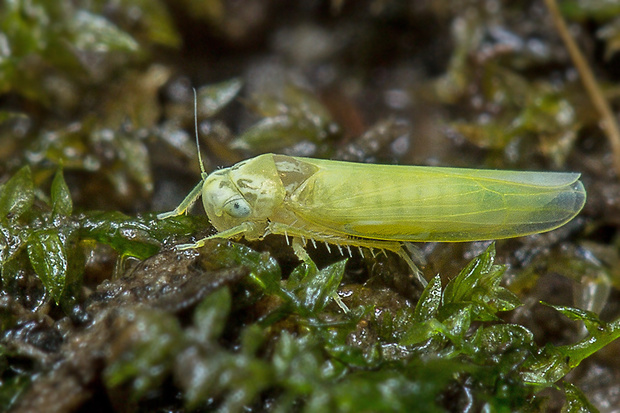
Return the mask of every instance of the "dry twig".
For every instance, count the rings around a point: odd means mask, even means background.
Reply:
[[[556,0],[545,0],[546,5],[550,12],[557,30],[559,34],[566,46],[573,62],[579,73],[585,88],[601,118],[601,127],[609,140],[613,153],[613,160],[617,175],[620,176],[620,129],[613,113],[596,80],[589,65],[571,35],[557,5]]]

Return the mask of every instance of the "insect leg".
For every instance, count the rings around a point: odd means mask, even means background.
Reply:
[[[404,250],[412,257],[414,261],[422,265],[426,265],[427,264],[426,259],[423,254],[419,247],[409,242],[404,242],[402,245]]]
[[[237,237],[242,235],[247,232],[254,230],[253,223],[245,222],[240,225],[204,238],[199,240],[194,243],[190,244],[180,244],[176,246],[176,249],[181,250],[185,250],[190,249],[199,248],[204,246],[207,240],[217,238],[221,238],[228,239]]]
[[[408,265],[413,272],[413,274],[416,279],[423,287],[427,287],[427,281],[424,277],[421,271],[414,262],[404,246],[402,246],[396,252]]]
[[[316,266],[307,253],[300,237],[295,237],[292,242],[292,246],[294,251],[298,258],[307,264],[307,265],[314,266],[316,272],[317,270]],[[343,302],[338,294],[334,292],[331,297],[342,310],[346,313],[350,311],[344,302]]]
[[[196,201],[200,196],[203,184],[203,180],[201,180],[192,190],[180,204],[172,211],[167,212],[156,215],[158,219],[164,219],[175,216],[178,216],[185,213]]]
[[[306,251],[301,239],[297,237],[294,237],[292,241],[292,246],[293,250],[298,258],[302,261],[306,262],[307,263],[312,262],[311,259]]]
[[[386,250],[395,253],[405,261],[411,270],[414,277],[421,286],[426,287],[427,282],[421,271],[414,262],[410,254],[413,254],[415,258],[421,262],[424,262],[424,258],[419,250],[413,245],[408,243],[404,244],[400,242],[396,242],[354,239],[356,240],[349,240],[346,245],[350,245],[369,248],[372,255],[376,257],[374,249],[377,249],[387,257],[388,256]]]
[[[350,246],[354,246],[368,248],[372,256],[376,257],[376,248],[387,256],[386,250],[396,253],[399,256],[407,263],[416,279],[422,286],[426,286],[427,282],[424,278],[422,273],[413,261],[407,248],[413,253],[416,251],[414,246],[410,244],[406,244],[396,241],[385,241],[357,238],[353,239],[339,236],[332,234],[326,235],[308,231],[288,225],[275,222],[269,223],[269,231],[274,234],[285,234],[293,236],[293,244],[296,255],[304,261],[307,254],[303,247],[306,243],[306,237],[311,240],[316,240],[325,242],[327,249],[331,253],[330,243],[336,245],[342,255],[342,244],[350,251]],[[419,252],[413,255],[422,262],[423,257]],[[303,251],[295,249],[295,243],[301,244],[303,240],[303,245],[299,246]]]

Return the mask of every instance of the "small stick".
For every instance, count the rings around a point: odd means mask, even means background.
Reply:
[[[544,0],[546,5],[550,12],[554,23],[559,34],[565,44],[573,62],[580,75],[585,88],[596,109],[601,117],[601,127],[609,140],[613,153],[613,160],[617,175],[620,176],[620,129],[612,111],[599,86],[587,62],[576,43],[570,34],[565,21],[562,16],[557,5],[556,0]]]

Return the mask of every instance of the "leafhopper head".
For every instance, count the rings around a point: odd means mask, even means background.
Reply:
[[[196,142],[202,178],[199,183],[181,203],[175,210],[157,215],[161,219],[184,214],[201,195],[205,211],[211,222],[223,237],[232,237],[238,235],[243,235],[248,239],[255,239],[260,238],[266,234],[270,219],[279,217],[277,210],[281,208],[286,192],[284,188],[272,154],[262,155],[236,164],[231,167],[218,170],[210,174],[206,173],[201,156],[198,132],[196,92],[194,88],[194,109]]]
[[[206,177],[202,189],[202,199],[205,210],[212,224],[220,231],[235,227],[248,222],[253,223],[258,227],[265,228],[269,218],[284,200],[285,192],[271,155],[263,155],[239,163],[231,167],[216,171]]]

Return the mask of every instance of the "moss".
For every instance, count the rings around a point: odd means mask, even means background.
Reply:
[[[168,2],[135,0],[72,2],[8,1],[0,18],[0,255],[2,286],[0,301],[0,408],[21,411],[69,411],[97,405],[102,411],[209,410],[322,411],[559,411],[595,411],[592,402],[618,394],[579,373],[587,369],[619,374],[608,361],[618,334],[617,277],[617,182],[610,172],[606,145],[599,139],[598,122],[537,2],[497,3],[495,10],[475,3],[382,1],[279,6],[272,2]],[[437,244],[421,245],[418,254],[430,284],[422,291],[416,288],[404,263],[390,254],[342,257],[321,247],[307,247],[312,260],[300,264],[283,238],[273,237],[254,243],[211,241],[198,251],[176,251],[173,245],[213,233],[203,213],[158,220],[155,211],[172,208],[199,178],[194,136],[191,84],[198,85],[198,132],[207,171],[265,151],[368,162],[581,171],[590,196],[582,217],[552,233],[497,243]],[[581,28],[580,40],[613,100],[617,81],[613,64],[617,48],[617,6],[591,1],[562,3],[565,11]]]

